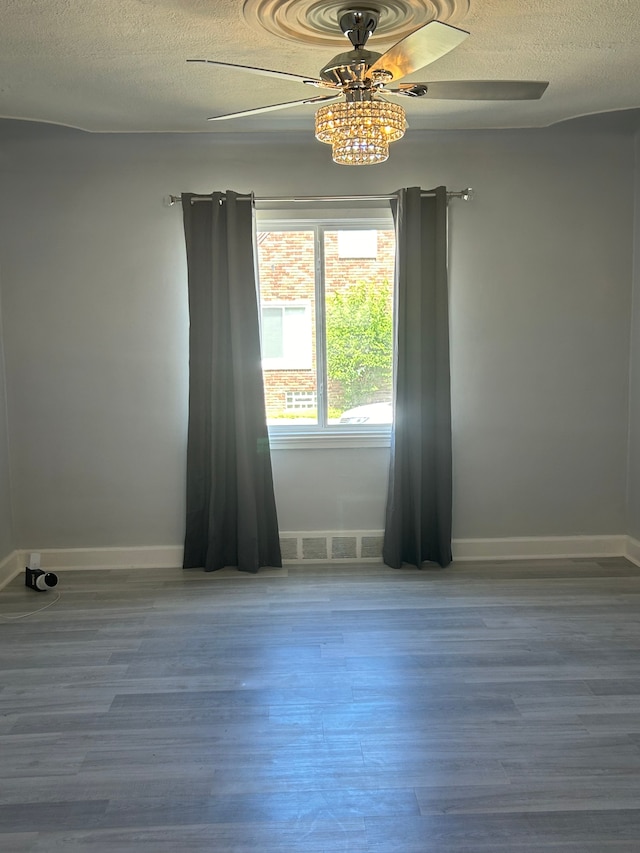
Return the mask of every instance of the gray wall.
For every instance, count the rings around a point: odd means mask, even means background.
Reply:
[[[9,122],[1,127],[3,293],[16,534],[20,547],[63,547],[179,544],[182,539],[187,397],[187,318],[186,275],[180,209],[162,206],[166,194],[228,188],[265,195],[389,192],[402,185],[476,187],[478,196],[471,204],[452,203],[451,303],[455,482],[454,531],[456,538],[619,533],[625,532],[633,187],[633,137],[626,132],[569,125],[542,131],[416,134],[393,147],[389,163],[366,170],[333,166],[329,150],[306,134],[258,138],[247,135],[92,135]],[[275,451],[274,468],[281,530],[381,529],[383,521],[388,453],[387,449]]]
[[[6,396],[2,307],[0,298],[0,562],[14,550],[13,524],[12,520],[10,478]],[[0,283],[1,285],[2,267],[0,262]]]
[[[636,200],[634,228],[635,251],[634,256],[633,285],[632,331],[630,378],[630,408],[628,490],[628,520],[627,533],[640,541],[640,132],[635,139],[636,156],[635,169],[635,196]]]

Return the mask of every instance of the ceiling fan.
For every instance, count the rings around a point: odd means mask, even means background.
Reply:
[[[192,59],[188,61],[298,82],[331,92],[323,95],[209,117],[209,121],[227,120],[314,103],[324,105],[316,112],[316,138],[333,145],[333,161],[349,165],[364,165],[387,160],[389,143],[403,137],[406,126],[406,115],[401,106],[387,100],[386,96],[456,100],[533,100],[541,98],[549,82],[523,81],[446,81],[392,84],[443,56],[463,42],[470,33],[439,21],[431,21],[402,39],[382,54],[366,49],[367,41],[376,29],[380,14],[377,9],[361,8],[341,11],[338,24],[352,45],[352,50],[337,55],[321,69],[319,79],[285,72],[206,59]]]

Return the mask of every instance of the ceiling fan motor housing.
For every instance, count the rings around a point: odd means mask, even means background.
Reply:
[[[382,55],[362,48],[355,48],[354,50],[336,55],[322,69],[320,73],[321,79],[340,86],[358,85],[363,86],[370,86],[371,80],[367,80],[367,73],[372,64]]]
[[[379,19],[379,11],[371,9],[348,9],[339,13],[339,24],[342,31],[350,40],[354,48],[361,48],[365,46],[368,39],[376,29]]]

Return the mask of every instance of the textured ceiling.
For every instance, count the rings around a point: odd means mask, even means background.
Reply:
[[[303,0],[3,0],[0,12],[0,116],[55,123],[95,131],[160,131],[199,132],[311,129],[314,107],[307,106],[224,122],[206,123],[207,116],[317,95],[301,84],[184,62],[188,58],[206,58],[315,76],[333,55],[351,47],[340,33],[333,46],[326,21],[334,9],[350,8],[349,2],[307,2],[302,15]],[[402,99],[412,129],[446,129],[545,126],[574,116],[640,107],[640,0],[400,0],[389,0],[388,7],[375,1],[371,5],[382,9],[380,31],[384,30],[385,13],[389,29],[401,27],[403,13],[410,30],[428,21],[434,14],[471,32],[470,37],[454,51],[404,81],[523,79],[551,81],[541,101],[504,103]],[[382,32],[369,46],[381,52],[391,44]],[[309,20],[319,31],[316,39],[309,30]]]

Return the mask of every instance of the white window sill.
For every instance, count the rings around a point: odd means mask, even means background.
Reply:
[[[386,447],[390,447],[391,433],[390,427],[383,426],[366,428],[358,427],[350,428],[346,427],[321,429],[316,427],[298,428],[284,427],[269,427],[269,442],[272,450],[306,449],[328,449]]]

